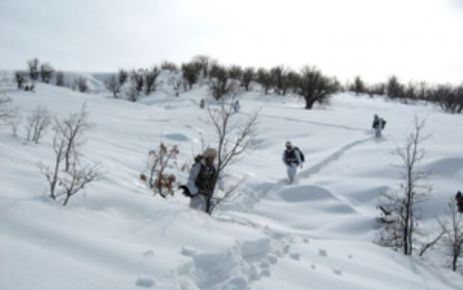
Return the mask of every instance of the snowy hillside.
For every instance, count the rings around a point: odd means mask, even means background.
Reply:
[[[435,172],[427,181],[434,186],[431,198],[424,204],[423,217],[426,229],[434,227],[436,216],[442,215],[450,198],[463,187],[462,116],[446,114],[430,105],[406,105],[377,98],[339,94],[333,97],[331,105],[306,112],[300,99],[263,95],[257,91],[240,95],[242,110],[235,118],[241,118],[261,108],[255,149],[231,167],[231,179],[245,178],[237,196],[211,217],[188,207],[189,200],[180,193],[166,199],[156,196],[139,180],[149,150],[157,147],[160,141],[180,147],[179,163],[191,164],[193,156],[201,150],[201,137],[211,144],[214,139],[212,128],[205,123],[206,113],[199,108],[199,99],[208,96],[206,87],[196,88],[176,98],[162,90],[135,103],[114,99],[109,92],[82,94],[63,88],[38,84],[34,93],[11,90],[6,92],[25,117],[40,104],[61,118],[76,112],[86,100],[93,128],[88,133],[83,158],[101,161],[105,178],[71,199],[66,208],[46,198],[47,185],[36,165],[39,161],[52,162],[51,133],[39,144],[24,144],[23,137],[15,139],[7,128],[0,128],[0,290],[78,290],[177,289],[181,290],[244,289],[353,289],[462,289],[463,277],[444,268],[446,259],[435,253],[429,258],[406,257],[374,244],[376,207],[380,190],[399,188],[400,180],[395,164],[400,162],[391,153],[412,129],[415,114],[427,120],[426,132],[434,134],[425,144],[430,153],[423,166]],[[293,185],[286,184],[286,169],[280,160],[287,139],[305,151],[306,162]],[[383,140],[375,140],[369,129],[374,112],[388,120]],[[103,89],[103,85],[94,77],[92,87]],[[180,182],[185,182],[186,173],[182,173]],[[21,127],[20,136],[26,134]]]

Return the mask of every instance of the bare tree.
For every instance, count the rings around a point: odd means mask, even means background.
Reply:
[[[164,198],[169,194],[174,195],[174,186],[176,179],[175,175],[166,173],[167,168],[171,167],[172,163],[176,164],[177,156],[179,152],[177,145],[167,146],[161,142],[157,151],[152,149],[149,153],[149,158],[147,166],[149,171],[149,178],[143,174],[139,177],[148,184],[149,188],[153,189],[155,193],[159,193]],[[163,191],[166,190],[167,192]]]
[[[201,72],[201,68],[191,63],[186,63],[188,64],[182,64],[181,68],[182,72],[182,76],[188,85],[187,89],[191,90],[194,84],[197,82]]]
[[[420,219],[419,212],[419,204],[426,200],[431,190],[430,186],[425,186],[421,185],[421,181],[429,176],[430,172],[421,171],[417,168],[426,156],[426,150],[422,147],[422,143],[430,136],[423,136],[423,129],[425,125],[425,121],[420,121],[416,116],[414,124],[414,129],[407,138],[404,145],[396,149],[394,153],[400,158],[401,162],[400,168],[403,181],[401,185],[401,192],[394,192],[390,193],[384,192],[380,195],[382,199],[378,207],[381,211],[381,216],[377,219],[382,226],[380,231],[378,243],[383,246],[390,247],[396,250],[402,249],[405,255],[412,255],[416,238],[419,234]]]
[[[195,67],[195,70],[204,78],[208,78],[209,76],[209,72],[211,65],[216,62],[208,56],[204,55],[198,55],[192,58],[191,64]],[[199,74],[198,77],[200,77]]]
[[[383,83],[378,83],[380,84],[375,84],[370,86],[367,93],[368,93],[370,97],[373,97],[374,95],[383,96],[386,94],[386,85]]]
[[[217,144],[216,146],[218,154],[217,159],[217,169],[213,183],[213,189],[211,195],[206,198],[206,212],[211,215],[215,208],[221,203],[229,198],[234,190],[227,191],[224,195],[220,195],[214,191],[219,179],[225,172],[229,165],[233,164],[241,155],[252,147],[259,113],[257,111],[247,119],[233,118],[234,112],[233,104],[235,96],[231,96],[228,100],[222,99],[219,102],[219,107],[215,109],[208,107],[208,113],[211,124],[212,123],[217,139]]]
[[[14,109],[12,104],[12,100],[9,98],[4,97],[0,97],[0,121],[7,123],[7,121],[13,117],[14,115]]]
[[[111,75],[105,82],[106,88],[113,93],[114,98],[118,98],[118,94],[120,93],[121,88],[121,84],[119,81],[118,77],[114,76],[116,75]]]
[[[125,70],[123,69],[119,69],[118,77],[118,81],[121,86],[123,86],[125,84],[129,77],[129,73]]]
[[[216,72],[210,74],[213,75],[214,73],[214,77],[211,81],[209,85],[210,92],[214,99],[218,100],[228,95],[232,94],[236,94],[238,90],[238,86],[236,82],[229,79],[229,75],[227,71],[224,67],[219,67]]]
[[[233,65],[229,67],[227,71],[230,78],[235,80],[239,80],[242,78],[243,74],[243,70],[241,66],[235,65]]]
[[[267,95],[273,83],[272,78],[270,74],[266,69],[262,68],[261,68],[257,70],[256,81],[261,85],[264,91],[265,95]]]
[[[444,244],[450,253],[451,259],[451,266],[453,271],[457,271],[459,264],[458,262],[460,257],[462,256],[463,244],[463,220],[460,213],[458,211],[456,201],[452,198],[448,206],[447,214],[448,216],[446,221],[439,221],[440,225],[445,234],[444,237]]]
[[[168,71],[172,73],[175,73],[179,71],[179,69],[177,65],[175,63],[167,61],[163,61],[161,65],[161,69],[164,70]]]
[[[32,81],[36,81],[38,79],[39,75],[39,62],[38,58],[34,58],[34,59],[28,61],[28,68],[29,76]]]
[[[133,70],[130,75],[130,78],[132,83],[132,87],[136,89],[138,95],[142,92],[144,85],[144,74],[143,70],[139,69],[138,71]]]
[[[17,107],[12,109],[12,112],[10,116],[6,121],[10,128],[11,128],[13,136],[16,137],[18,137],[18,130],[20,125],[22,121],[22,117],[20,113],[19,114],[19,110]]]
[[[126,92],[128,100],[132,102],[136,102],[138,98],[139,94],[139,93],[137,89],[134,84],[131,84],[131,85],[127,90]]]
[[[74,80],[73,88],[74,90],[78,90],[79,92],[84,93],[88,92],[89,90],[88,84],[86,78],[82,77],[78,77],[78,78]]]
[[[241,86],[244,87],[246,91],[249,91],[251,82],[254,80],[254,74],[255,76],[254,68],[250,67],[249,67],[244,70],[241,80]]]
[[[92,165],[84,165],[82,166],[75,162],[74,162],[71,167],[69,171],[64,173],[62,177],[59,180],[60,185],[62,186],[65,197],[63,204],[65,207],[68,203],[70,198],[82,190],[86,188],[89,184],[102,178],[102,174],[100,170],[100,164],[96,163]]]
[[[184,88],[184,82],[183,78],[182,78],[177,75],[172,75],[174,76],[170,76],[167,82],[168,85],[172,90],[173,91],[175,96],[178,97],[180,94],[180,90],[183,86]]]
[[[454,87],[450,85],[439,85],[436,89],[432,90],[431,94],[433,95],[432,99],[436,100],[444,111],[452,113],[461,113],[463,110],[463,84],[458,87]]]
[[[65,85],[65,77],[63,72],[59,71],[58,72],[57,71],[55,75],[56,81],[56,86],[64,87]]]
[[[386,85],[386,94],[389,98],[393,99],[398,98],[403,98],[405,94],[405,89],[403,85],[399,81],[397,77],[393,75],[394,76],[389,77],[389,78]]]
[[[60,167],[65,156],[65,150],[67,142],[62,133],[62,124],[56,119],[54,129],[55,133],[52,145],[55,156],[54,164],[52,168],[40,162],[38,166],[42,174],[46,177],[49,187],[49,196],[54,200],[56,200],[56,188],[58,184],[59,180]]]
[[[71,114],[67,119],[61,120],[55,119],[53,144],[54,158],[53,166],[51,167],[41,163],[37,164],[40,170],[47,180],[49,188],[49,196],[55,200],[64,195],[63,206],[67,205],[70,198],[77,193],[85,188],[88,184],[101,178],[100,166],[99,162],[92,165],[84,164],[80,162],[82,139],[82,135],[85,129],[90,127],[87,121],[87,112],[84,104],[80,112]]]
[[[16,71],[15,74],[15,79],[17,86],[18,89],[22,89],[23,88],[25,83],[26,83],[26,73],[21,71]]]
[[[51,122],[51,116],[49,111],[45,108],[41,107],[37,107],[33,113],[27,118],[26,129],[27,135],[26,140],[34,142],[38,144],[40,139],[46,132]]]
[[[51,80],[53,76],[55,71],[53,67],[48,63],[42,63],[40,67],[40,75],[42,82],[47,83],[49,83]]]
[[[88,112],[86,108],[86,103],[83,103],[81,110],[77,113],[71,113],[69,117],[60,123],[56,125],[56,130],[58,130],[65,142],[64,155],[64,163],[65,161],[64,169],[66,172],[70,170],[73,160],[78,158],[80,153],[80,147],[84,144],[83,136],[84,132],[90,128],[91,128],[91,124],[88,121]]]
[[[161,72],[159,68],[156,66],[155,66],[150,70],[144,72],[145,93],[147,95],[148,95],[152,92],[155,92],[157,87],[157,83],[156,81]]]
[[[326,102],[328,98],[334,93],[338,91],[339,87],[338,83],[333,79],[331,79],[323,75],[317,68],[313,67],[306,67],[302,70],[302,74],[298,84],[297,89],[298,94],[305,98],[306,104],[305,109],[311,109],[316,102],[321,103]]]
[[[275,67],[270,70],[270,74],[272,81],[272,85],[274,89],[274,92],[278,95],[282,95],[282,96],[286,95],[287,90],[289,86],[288,80],[287,79],[288,69],[287,69],[282,65]]]
[[[360,76],[356,76],[354,80],[354,83],[350,86],[349,90],[355,93],[355,95],[357,95],[365,93],[367,91],[366,86],[362,79],[361,80]]]

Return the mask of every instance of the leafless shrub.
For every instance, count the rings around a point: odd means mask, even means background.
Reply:
[[[11,117],[6,120],[7,123],[11,129],[14,137],[18,137],[18,130],[20,125],[22,121],[22,117],[20,113],[18,108],[14,108],[12,112]]]
[[[131,87],[135,88],[138,96],[142,91],[144,86],[144,72],[141,68],[137,71],[133,70],[130,75],[131,83],[132,81]]]
[[[449,85],[440,85],[435,89],[431,91],[432,97],[435,101],[436,100],[444,111],[452,113],[461,113],[463,110],[463,84],[458,87],[454,87]]]
[[[173,91],[175,96],[177,97],[180,95],[180,91],[183,86],[184,88],[184,80],[180,77],[177,75],[172,75],[174,76],[170,76],[167,82],[168,85],[172,90]]]
[[[179,71],[179,69],[177,65],[175,63],[167,61],[163,61],[161,65],[161,69],[164,70],[171,72],[175,72],[175,73]]]
[[[242,78],[243,74],[243,70],[241,66],[235,65],[233,65],[229,67],[227,71],[230,78],[235,80],[239,80]]]
[[[191,90],[193,86],[198,80],[200,76],[201,72],[201,68],[196,65],[191,63],[186,63],[188,64],[182,64],[181,68],[182,72],[182,76],[185,81],[186,86],[185,87],[186,89]]]
[[[39,75],[39,62],[38,58],[34,58],[34,59],[28,61],[28,68],[29,76],[32,81],[36,81],[38,79]]]
[[[365,93],[367,91],[367,87],[363,80],[359,77],[361,76],[356,76],[354,80],[353,84],[350,85],[348,89],[353,92],[357,95]]]
[[[255,76],[254,68],[250,67],[249,67],[244,70],[241,80],[241,84],[240,85],[245,88],[246,91],[249,91],[250,89],[251,82],[254,80],[254,74]]]
[[[462,215],[458,211],[456,200],[452,198],[449,203],[447,213],[447,219],[443,221],[438,221],[444,233],[444,237],[443,241],[445,246],[449,253],[451,258],[451,267],[453,271],[457,271],[459,266],[459,259],[462,255],[463,245],[463,220]]]
[[[118,78],[114,75],[112,76],[110,76],[105,82],[106,88],[113,93],[114,98],[118,98],[118,94],[119,94],[121,89],[121,85]]]
[[[144,73],[144,74],[145,94],[148,95],[152,92],[155,92],[157,87],[157,83],[156,81],[161,72],[159,68],[155,66],[150,70],[146,70]]]
[[[386,85],[386,94],[389,98],[394,99],[399,98],[403,98],[405,94],[405,88],[403,84],[399,81],[397,77],[393,75],[394,76],[389,77],[389,78]]]
[[[289,87],[289,83],[287,77],[289,70],[282,65],[272,68],[270,71],[270,76],[272,81],[272,85],[275,93],[278,95],[282,95],[282,96],[286,95],[287,91]]]
[[[211,65],[215,63],[215,60],[214,60],[210,57],[206,55],[198,55],[194,57],[193,56],[191,63],[191,65],[196,68],[194,70],[198,72],[198,77],[207,78],[209,77],[209,72]]]
[[[40,67],[40,75],[42,82],[47,83],[49,83],[51,80],[53,76],[55,71],[53,67],[48,63],[42,63]]]
[[[14,116],[14,109],[12,104],[12,100],[9,98],[4,97],[0,97],[0,121],[6,123],[8,120]]]
[[[129,73],[125,70],[123,69],[119,69],[118,77],[118,81],[121,86],[123,86],[125,84],[129,77]]]
[[[84,142],[83,137],[84,132],[92,127],[88,120],[88,112],[86,108],[86,103],[83,103],[81,110],[77,113],[73,113],[66,119],[60,122],[55,125],[55,130],[59,131],[61,138],[65,140],[64,156],[64,160],[65,164],[64,169],[66,172],[70,170],[72,164],[72,160],[78,158],[80,154],[80,149]]]
[[[218,152],[217,159],[217,169],[213,184],[213,189],[211,195],[206,198],[206,212],[211,215],[218,205],[230,198],[235,190],[229,190],[220,196],[215,190],[219,178],[221,178],[228,166],[236,162],[241,155],[252,148],[259,112],[250,115],[249,119],[233,118],[234,112],[234,100],[235,96],[231,96],[228,100],[224,99],[219,100],[219,107],[215,109],[208,107],[209,120],[213,126],[217,139],[216,147]],[[231,189],[235,188],[232,185]]]
[[[38,166],[42,174],[46,177],[49,187],[49,195],[54,201],[56,198],[56,186],[58,185],[60,169],[63,159],[64,161],[66,144],[67,142],[62,133],[62,124],[56,119],[54,129],[55,135],[54,135],[52,147],[55,155],[54,158],[54,164],[52,168],[40,162]]]
[[[26,129],[27,134],[25,140],[34,142],[38,144],[41,138],[46,132],[51,122],[51,114],[46,108],[42,107],[37,107],[32,114],[27,118]]]
[[[56,83],[55,81],[56,86],[63,87],[65,86],[65,77],[63,72],[59,71],[55,74]]]
[[[209,89],[212,96],[216,101],[226,96],[232,95],[236,95],[238,91],[239,87],[235,80],[230,80],[227,70],[223,67],[218,66],[214,71],[211,71],[210,75],[214,77],[210,80]]]
[[[136,102],[138,98],[139,94],[139,93],[136,87],[132,84],[127,90],[126,93],[128,100],[132,102]]]
[[[152,150],[149,152],[147,168],[148,166],[149,176],[146,176],[143,174],[140,176],[141,180],[145,181],[149,187],[156,193],[158,193],[165,198],[169,194],[174,195],[174,187],[176,179],[175,174],[166,174],[166,169],[172,166],[172,162],[175,166],[176,164],[177,156],[179,152],[177,145],[169,146],[161,142],[159,146],[158,150]]]
[[[259,68],[256,74],[256,79],[257,83],[259,83],[264,91],[265,95],[267,95],[269,91],[272,86],[272,78],[270,74],[266,69],[262,68]]]
[[[77,90],[82,93],[87,93],[89,90],[88,84],[86,78],[82,77],[78,77],[78,78],[74,80],[73,89],[76,90]]]
[[[424,186],[419,183],[429,176],[429,172],[417,170],[417,167],[427,155],[426,150],[422,147],[422,143],[430,136],[423,136],[423,130],[425,122],[415,118],[414,129],[407,138],[405,144],[395,150],[395,155],[399,157],[401,161],[400,169],[403,180],[401,185],[402,191],[389,193],[385,192],[382,193],[382,199],[378,207],[381,211],[381,215],[377,220],[383,226],[380,230],[378,242],[381,245],[392,248],[397,251],[401,249],[405,255],[412,255],[415,243],[419,234],[420,219],[419,212],[419,204],[426,200],[431,190],[430,186]]]
[[[65,207],[68,203],[70,198],[88,186],[92,182],[100,180],[102,176],[100,169],[100,164],[96,163],[92,165],[88,165],[80,166],[75,163],[73,163],[70,170],[64,173],[64,175],[59,182],[63,190],[65,197],[63,204]]]
[[[330,96],[334,93],[338,91],[339,85],[335,79],[331,79],[323,75],[317,68],[313,67],[305,67],[302,71],[301,77],[297,86],[297,93],[305,99],[306,104],[305,108],[309,110],[311,109],[315,103],[323,103],[327,101]]]
[[[20,71],[16,71],[15,74],[15,79],[17,86],[18,89],[23,89],[25,82],[26,84],[27,78],[26,72]]]
[[[41,172],[45,177],[48,183],[49,189],[49,196],[56,201],[59,197],[63,199],[63,206],[67,205],[70,198],[85,188],[91,183],[100,179],[102,176],[99,163],[95,163],[91,165],[81,163],[80,156],[82,155],[81,146],[83,144],[82,137],[83,132],[90,127],[87,121],[87,112],[84,104],[80,112],[71,114],[67,119],[61,120],[55,119],[54,131],[55,133],[52,146],[54,153],[54,158],[52,167],[39,162],[38,166]]]

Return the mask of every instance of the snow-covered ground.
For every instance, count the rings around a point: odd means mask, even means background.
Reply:
[[[208,117],[198,104],[200,99],[209,95],[205,87],[197,88],[176,98],[162,91],[134,103],[113,99],[110,93],[82,94],[63,88],[39,84],[34,94],[7,89],[6,93],[25,117],[39,105],[46,107],[58,117],[65,117],[87,101],[91,122],[95,125],[88,133],[84,153],[86,159],[101,161],[105,174],[103,179],[72,199],[66,208],[46,198],[46,184],[36,165],[38,161],[51,162],[51,132],[38,144],[25,144],[22,138],[14,138],[6,127],[0,130],[0,290],[24,290],[183,289],[353,289],[462,289],[463,277],[444,268],[445,259],[406,257],[374,244],[376,207],[380,190],[400,188],[400,177],[395,166],[400,161],[390,153],[412,129],[415,115],[427,119],[426,131],[434,135],[424,144],[430,153],[423,166],[435,172],[427,181],[434,186],[431,198],[422,206],[425,228],[430,229],[456,191],[463,188],[462,116],[446,114],[431,105],[406,105],[375,98],[338,93],[329,105],[306,112],[300,99],[264,95],[256,91],[239,96],[243,111],[233,118],[242,118],[260,108],[260,114],[256,147],[231,168],[231,179],[246,177],[233,201],[218,210],[213,218],[187,207],[188,200],[181,194],[165,199],[153,195],[139,179],[149,150],[156,149],[160,141],[180,146],[179,164],[190,163],[201,147],[201,136],[213,146],[213,129],[204,122]],[[280,162],[286,140],[290,140],[305,152],[306,162],[293,185],[285,184],[285,166]],[[388,120],[383,140],[375,140],[369,129],[374,112]],[[186,174],[181,173],[180,181],[185,182]]]

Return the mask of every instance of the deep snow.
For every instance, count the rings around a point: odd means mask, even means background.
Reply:
[[[380,190],[399,189],[400,179],[395,165],[400,161],[390,153],[412,128],[414,115],[427,118],[426,131],[434,135],[424,143],[430,154],[422,166],[435,172],[427,181],[434,186],[431,198],[423,206],[424,229],[431,229],[436,216],[442,215],[448,201],[458,189],[463,188],[463,159],[461,152],[463,137],[458,129],[463,125],[462,116],[446,114],[427,104],[407,105],[364,96],[356,97],[349,94],[337,94],[330,104],[306,111],[301,100],[291,97],[264,96],[256,90],[240,96],[242,111],[233,118],[242,118],[261,108],[255,148],[231,168],[231,180],[245,178],[236,197],[220,209],[213,218],[188,208],[188,200],[180,194],[166,199],[153,195],[138,178],[144,168],[148,150],[156,148],[161,140],[168,144],[178,144],[180,149],[179,164],[191,164],[193,155],[200,152],[202,136],[211,145],[214,139],[212,128],[203,121],[207,119],[205,111],[199,109],[199,100],[208,95],[206,87],[195,88],[177,98],[164,89],[135,103],[113,99],[108,92],[82,94],[62,88],[39,84],[35,93],[18,92],[10,87],[4,90],[25,117],[38,105],[45,106],[60,118],[76,111],[86,100],[94,128],[88,132],[84,153],[86,159],[102,161],[105,178],[70,200],[69,206],[63,207],[46,198],[46,184],[36,165],[38,161],[49,162],[52,156],[50,132],[39,145],[24,143],[22,138],[13,138],[7,128],[0,129],[0,290],[45,290],[158,289],[434,289],[461,289],[463,278],[443,267],[445,259],[436,254],[424,259],[405,257],[372,243],[376,233],[374,220]],[[285,140],[290,140],[304,151],[307,160],[294,185],[287,185],[281,157]],[[388,121],[383,140],[375,140],[369,129],[373,113],[378,113]],[[180,181],[185,182],[186,173],[179,173]]]

